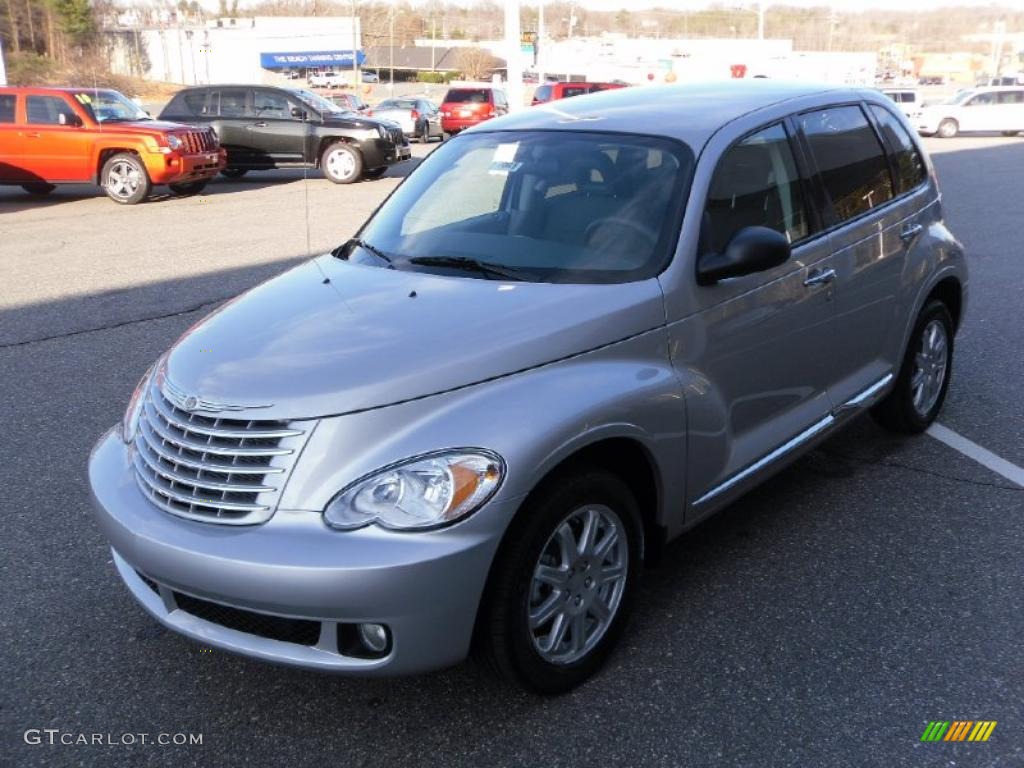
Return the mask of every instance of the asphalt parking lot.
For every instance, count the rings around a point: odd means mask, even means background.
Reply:
[[[64,188],[39,203],[15,189],[0,188],[0,481],[3,515],[2,693],[0,763],[8,765],[126,765],[569,766],[573,765],[884,766],[1024,766],[1024,489],[932,437],[894,438],[864,419],[669,548],[664,564],[647,571],[636,615],[622,647],[602,674],[569,696],[542,700],[499,685],[471,664],[420,678],[362,681],[316,675],[207,651],[160,628],[136,606],[116,576],[106,544],[92,520],[85,477],[87,453],[99,435],[119,418],[141,372],[179,335],[223,299],[347,238],[408,170],[397,167],[379,181],[337,187],[316,174],[278,172],[215,181],[203,196],[120,207],[90,188]],[[1018,467],[1024,466],[1024,248],[1019,234],[1024,206],[1024,138],[977,137],[926,141],[937,167],[949,224],[967,246],[972,270],[968,311],[957,344],[954,379],[940,423]],[[202,733],[199,746],[26,745],[25,730],[47,728],[74,734]],[[997,720],[987,743],[920,743],[929,720]]]

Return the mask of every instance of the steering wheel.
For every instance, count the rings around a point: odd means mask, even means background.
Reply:
[[[630,230],[649,241],[651,248],[655,247],[659,239],[659,234],[651,228],[632,220],[621,217],[610,217],[592,221],[584,231],[584,243],[589,245],[595,233],[604,227],[613,226],[619,226]]]

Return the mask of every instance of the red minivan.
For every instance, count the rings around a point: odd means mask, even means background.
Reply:
[[[532,103],[534,105],[560,99],[626,87],[624,83],[594,82],[550,82],[539,86],[535,91]]]
[[[508,113],[508,104],[506,95],[501,89],[492,87],[455,87],[448,91],[440,108],[442,132],[446,135],[453,134],[491,118]]]

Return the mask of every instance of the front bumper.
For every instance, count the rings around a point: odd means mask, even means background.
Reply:
[[[280,510],[265,524],[253,526],[223,526],[180,519],[155,508],[138,490],[126,447],[116,430],[109,431],[95,447],[90,459],[89,476],[96,519],[112,546],[116,568],[137,601],[162,624],[203,644],[272,662],[334,672],[358,674],[410,674],[459,663],[468,652],[479,600],[501,533],[462,524],[441,531],[399,534],[371,527],[347,533],[328,529],[317,512]],[[286,641],[244,631],[195,615],[179,607],[189,597],[259,615],[319,622],[319,631],[306,643]],[[384,623],[391,631],[391,647],[384,658],[360,658],[339,650],[339,629],[363,622]]]
[[[211,151],[188,155],[170,154],[152,154],[146,160],[147,170],[153,184],[185,183],[214,178],[226,165],[226,152],[222,147]]]
[[[408,143],[398,144],[382,139],[377,138],[360,142],[359,147],[362,154],[364,167],[370,169],[386,166],[407,160],[411,157],[411,147]]]

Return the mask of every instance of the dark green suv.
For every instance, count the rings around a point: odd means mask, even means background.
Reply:
[[[320,167],[331,182],[346,184],[362,178],[379,178],[390,165],[410,158],[409,145],[397,124],[365,117],[344,109],[305,89],[244,85],[218,85],[186,88],[176,94],[160,114],[160,119],[211,127],[227,152],[227,166],[221,173],[235,179],[249,171],[282,168]]]

